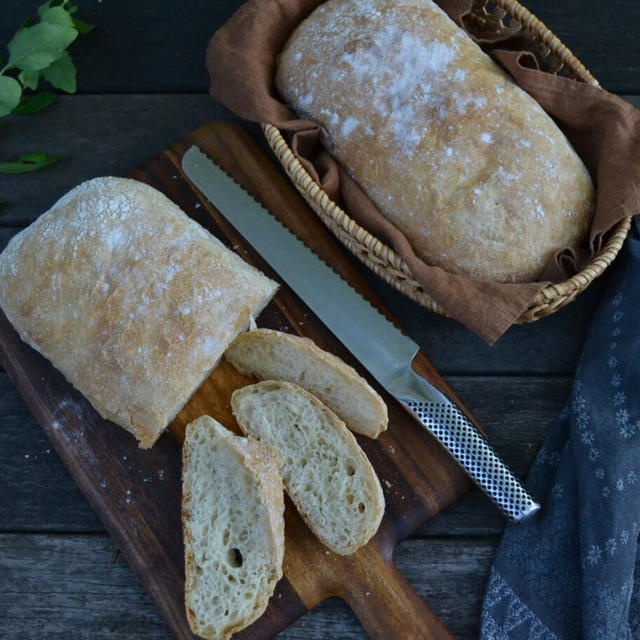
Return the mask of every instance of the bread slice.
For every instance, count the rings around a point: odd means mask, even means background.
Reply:
[[[310,339],[268,329],[259,329],[241,334],[232,342],[225,353],[226,359],[242,372],[252,374],[263,380],[272,379],[283,380],[299,385],[317,397],[340,417],[352,431],[374,438],[387,428],[388,420],[387,407],[382,399],[366,381],[354,369],[332,354],[322,350]]]
[[[379,481],[370,463],[353,436],[339,418],[316,398],[297,385],[280,381],[265,381],[236,390],[233,394],[231,402],[234,415],[243,431],[277,450],[283,462],[282,475],[286,490],[309,527],[324,544],[338,554],[347,555],[366,543],[377,532],[384,510],[384,499]]]
[[[202,416],[187,426],[183,452],[183,482],[182,515],[185,552],[185,604],[188,621],[193,632],[208,640],[226,640],[236,631],[247,626],[263,613],[276,584],[281,577],[284,548],[284,503],[279,457],[273,449],[251,438],[237,437],[209,416]]]

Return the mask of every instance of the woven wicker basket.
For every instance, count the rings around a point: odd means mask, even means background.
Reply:
[[[443,314],[442,310],[423,290],[420,284],[414,279],[408,266],[393,250],[355,222],[349,215],[333,202],[302,166],[277,128],[269,124],[263,124],[262,128],[269,144],[298,190],[322,221],[350,251],[371,269],[403,294],[428,309]],[[535,39],[546,69],[554,73],[560,73],[597,86],[598,82],[581,63],[546,26],[515,0],[474,0],[468,27],[479,26],[485,31],[525,31]],[[609,235],[601,250],[586,267],[569,279],[543,288],[518,320],[519,323],[531,322],[551,314],[569,303],[609,266],[618,253],[629,230],[632,219],[627,218],[619,222]]]

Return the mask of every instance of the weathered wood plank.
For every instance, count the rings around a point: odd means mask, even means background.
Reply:
[[[102,175],[124,175],[194,129],[210,120],[219,119],[232,119],[232,115],[206,95],[103,95],[99,96],[62,96],[49,108],[33,118],[13,116],[2,123],[2,159],[14,157],[24,152],[37,150],[67,157],[60,163],[37,172],[5,176],[0,183],[0,197],[8,201],[1,208],[0,224],[18,226],[26,225],[44,211],[69,189],[86,179]]]
[[[0,482],[4,488],[3,495],[11,496],[11,500],[0,500],[0,531],[98,532],[104,530],[21,399],[4,373],[0,378],[0,415],[3,419],[0,434]],[[519,475],[523,475],[554,418],[560,410],[570,387],[570,380],[565,378],[536,378],[450,377],[448,381],[484,427],[497,450]],[[474,491],[421,528],[419,533],[432,536],[449,535],[487,535],[501,532],[504,520],[482,494]]]
[[[154,640],[168,640],[171,636],[149,597],[121,557],[116,557],[116,550],[110,538],[99,536],[5,535],[0,536],[0,625],[5,640],[38,640],[45,636],[51,640],[73,639],[86,640],[98,637],[110,640],[145,637]],[[398,548],[396,559],[399,568],[459,640],[475,638],[484,584],[496,544],[495,540],[436,539],[407,541]],[[356,618],[343,602],[329,599],[278,636],[282,640],[325,640],[329,638],[363,640],[367,637]]]
[[[17,638],[33,639],[46,637],[54,639],[98,637],[112,639],[145,637],[163,639],[171,637],[168,628],[156,610],[150,596],[146,593],[133,572],[122,558],[116,558],[116,548],[110,538],[103,536],[60,537],[56,536],[6,535],[0,537],[0,592],[3,604],[0,608],[0,626],[3,638]]]
[[[205,92],[209,83],[204,65],[204,51],[209,38],[241,4],[241,0],[222,0],[206,3],[195,0],[184,0],[179,5],[169,2],[143,2],[113,3],[78,0],[81,18],[98,25],[94,32],[75,43],[72,50],[79,69],[78,87],[85,93]],[[640,44],[636,36],[636,26],[640,20],[640,5],[626,0],[611,0],[604,2],[573,0],[558,3],[553,0],[530,0],[524,4],[553,30],[607,88],[613,91],[630,93],[640,90]],[[27,15],[35,13],[36,2],[30,3],[23,0],[6,0],[3,4],[3,19],[0,25],[0,42],[5,44]]]
[[[0,498],[0,531],[19,531],[104,532],[104,528],[64,466],[44,433],[28,410],[5,373],[0,375],[0,482],[6,489]]]

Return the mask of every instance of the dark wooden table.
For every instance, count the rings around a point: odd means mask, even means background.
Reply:
[[[10,201],[0,208],[0,247],[74,185],[93,176],[125,173],[199,125],[214,119],[234,119],[208,97],[203,53],[208,38],[240,4],[240,0],[127,1],[77,0],[82,18],[98,26],[71,49],[79,69],[79,95],[59,98],[51,108],[33,118],[11,117],[0,126],[0,160],[33,150],[69,155],[61,164],[30,175],[0,176],[0,198]],[[0,376],[0,637],[7,639],[77,638],[158,639],[171,637],[166,625],[51,448],[4,372]],[[369,281],[482,424],[501,455],[522,477],[565,399],[588,327],[606,276],[566,309],[540,322],[512,329],[492,348],[455,323],[421,309],[369,274]],[[504,524],[500,516],[483,496],[475,490],[399,547],[398,566],[458,638],[476,638],[484,583]],[[529,7],[576,53],[606,88],[640,106],[640,4],[631,1],[535,0]],[[343,602],[329,600],[279,636],[288,639],[363,638],[367,636]],[[24,18],[35,11],[36,1],[4,0],[0,28],[0,42],[5,44]]]

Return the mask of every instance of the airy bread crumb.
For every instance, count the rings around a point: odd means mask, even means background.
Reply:
[[[353,436],[339,418],[316,398],[295,384],[279,381],[264,381],[236,390],[232,396],[232,411],[243,431],[278,450],[283,462],[282,475],[286,490],[308,526],[324,544],[338,554],[347,555],[368,542],[377,530],[384,512],[384,499],[379,481],[369,461]]]
[[[185,551],[185,606],[191,631],[208,640],[226,640],[235,632],[247,626],[264,612],[277,582],[281,578],[284,549],[284,502],[279,457],[273,449],[252,439],[236,436],[209,416],[202,416],[187,426],[183,452],[183,486],[182,515]]]

